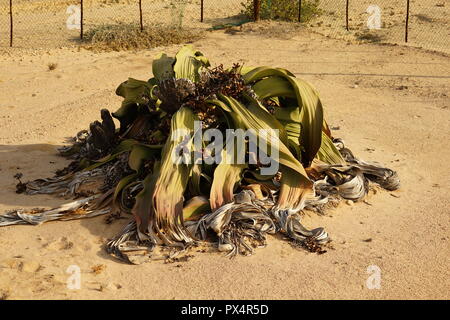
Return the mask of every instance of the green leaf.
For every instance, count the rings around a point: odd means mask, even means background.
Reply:
[[[119,86],[116,90],[116,94],[124,98],[121,107],[115,112],[111,115],[120,121],[121,125],[121,129],[124,130],[129,123],[137,116],[138,112],[138,108],[140,104],[145,104],[147,99],[149,99],[154,86],[148,82],[129,78],[128,80],[119,85]]]
[[[261,121],[263,122],[272,129],[277,129],[279,133],[279,138],[285,145],[288,141],[288,137],[284,126],[261,105],[258,100],[246,95],[244,95],[249,102],[247,109]]]
[[[298,173],[291,169],[285,166],[281,166],[280,170],[282,173],[282,177],[280,183],[281,185],[278,198],[277,203],[274,209],[277,210],[290,210],[297,211],[303,208],[305,200],[309,197],[312,197],[314,194],[312,187],[312,182],[299,179]]]
[[[259,135],[259,129],[272,129],[270,122],[266,119],[257,117],[238,101],[230,97],[219,95],[219,98],[232,109],[231,116],[244,124],[246,129],[254,129],[259,137],[264,140],[268,148],[278,148],[279,159],[277,159],[280,165],[279,171],[282,172],[281,188],[279,197],[277,203],[277,208],[299,208],[304,202],[307,196],[312,193],[312,183],[302,165],[292,154],[286,145],[279,139],[277,145],[273,145],[272,141],[267,139],[263,136]],[[213,203],[210,207],[214,208]]]
[[[296,84],[295,89],[300,109],[300,113],[298,121],[302,126],[300,145],[305,151],[302,154],[302,162],[307,165],[309,165],[316,155],[322,143],[323,112],[323,108],[317,92],[310,84],[300,79],[292,78]]]
[[[176,60],[172,57],[167,56],[165,53],[161,53],[157,55],[153,61],[152,66],[152,71],[155,78],[160,82],[167,79],[175,77],[175,73],[173,69],[174,64]]]
[[[256,95],[261,99],[265,99],[273,97],[284,97],[295,98],[296,96],[291,83],[286,79],[281,77],[275,76],[270,77],[262,79],[254,84],[252,88]]]
[[[186,202],[183,209],[183,217],[185,221],[188,220],[194,220],[198,219],[201,215],[211,211],[210,205],[208,199],[202,196],[195,196]]]
[[[295,144],[299,144],[302,151],[302,156],[301,160],[304,165],[308,166],[315,157],[321,145],[322,135],[322,129],[324,124],[323,113],[323,107],[317,92],[309,83],[297,78],[285,70],[263,67],[254,70],[248,73],[244,77],[247,83],[253,83],[252,87],[257,95],[261,98],[279,97],[290,98],[295,97],[298,111],[290,109],[288,118],[285,112],[282,119],[280,116],[282,111],[276,110],[276,116],[278,120],[283,119],[285,126],[287,121],[298,124],[288,129],[292,132],[288,133],[293,148],[292,139],[296,137],[294,135],[300,127],[299,137],[299,141]],[[287,107],[281,103],[280,108]]]
[[[301,128],[302,126],[298,119],[300,115],[298,106],[291,107],[283,106],[285,107],[276,108],[274,116],[284,126],[288,139],[288,146],[298,160],[301,161],[302,155],[302,149],[300,144]]]
[[[191,194],[192,195],[196,195],[196,196],[201,194],[201,186],[200,186],[202,174],[202,166],[199,164],[194,164],[192,167],[191,173],[191,177],[189,183],[189,190]]]
[[[239,71],[238,69],[239,74],[244,75],[257,68],[258,67],[246,66],[242,65],[239,69]]]
[[[143,163],[147,160],[154,158],[160,154],[162,146],[158,145],[153,145],[137,144],[132,147],[129,157],[128,161],[129,163],[129,167],[137,172],[141,169]]]
[[[122,192],[126,187],[132,183],[138,178],[138,174],[137,173],[133,173],[121,179],[117,185],[116,186],[113,197],[113,201],[114,205],[118,207],[122,210],[128,211],[122,204],[119,200],[119,198]]]
[[[156,232],[152,231],[156,228],[155,214],[152,207],[153,203],[153,197],[156,181],[160,173],[160,163],[159,161],[155,163],[152,174],[147,175],[143,182],[143,187],[142,191],[137,194],[135,204],[132,210],[132,213],[135,218],[138,227],[141,232],[146,233],[154,234]],[[156,236],[152,238],[156,243],[160,244],[162,242]]]
[[[201,69],[210,65],[208,60],[201,52],[194,50],[193,45],[185,45],[175,56],[176,61],[173,68],[176,78],[182,78],[190,80],[194,82],[199,81]]]
[[[236,185],[242,178],[243,170],[248,166],[244,164],[230,164],[222,162],[215,168],[214,174],[213,181],[210,194],[210,205],[212,210],[215,210],[221,206],[225,204],[233,201],[233,197]]]
[[[171,133],[162,151],[161,160],[161,164],[151,177],[147,177],[144,181],[144,189],[138,194],[133,212],[136,217],[141,231],[152,234],[157,234],[159,239],[163,239],[165,244],[170,244],[174,242],[188,242],[192,240],[183,225],[183,204],[184,200],[183,195],[187,185],[191,172],[192,164],[175,163],[172,155],[177,154],[177,148],[181,142],[185,141],[185,135],[192,137],[194,132],[194,122],[196,117],[189,108],[182,107],[172,116],[171,125]],[[178,130],[182,130],[183,134],[177,135]]]
[[[273,68],[265,66],[261,66],[263,67],[258,67],[253,69],[249,72],[248,72],[243,75],[244,81],[246,84],[250,84],[254,82],[258,81],[266,77],[275,76],[279,76],[283,77],[286,76],[290,76],[294,77],[294,74],[293,74],[287,70],[282,68]]]
[[[100,159],[95,161],[94,164],[92,164],[84,169],[84,171],[89,171],[99,167],[117,158],[117,156],[125,152],[127,152],[131,150],[135,144],[138,144],[138,141],[131,139],[126,139],[128,140],[123,140],[112,152],[111,154]]]
[[[322,144],[317,154],[316,158],[328,164],[341,164],[345,166],[346,162],[342,156],[339,151],[335,146],[332,141],[324,131],[322,134]]]
[[[219,97],[227,106],[231,108],[233,112],[229,114],[238,122],[241,122],[245,129],[253,129],[259,138],[270,148],[278,150],[279,158],[280,163],[293,169],[308,179],[303,167],[299,161],[295,158],[283,142],[279,140],[278,146],[272,144],[272,142],[266,137],[260,135],[260,130],[268,130],[273,129],[270,122],[269,122],[264,118],[259,118],[239,102],[233,98],[221,95]]]

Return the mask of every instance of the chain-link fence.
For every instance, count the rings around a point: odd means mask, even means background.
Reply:
[[[449,40],[450,32],[450,2],[446,0],[348,0],[320,0],[321,15],[309,25],[319,32],[337,38],[352,40],[362,40],[372,42],[395,43],[399,44],[407,42],[414,46],[443,51],[450,52],[450,44]]]
[[[226,0],[222,1],[212,0],[82,0],[0,0],[0,47],[6,47],[10,45],[11,18],[12,24],[13,46],[42,48],[73,45],[79,43],[80,35],[85,33],[91,29],[103,25],[126,24],[138,24],[146,27],[156,25],[168,25],[177,27],[206,29],[212,25],[245,18],[241,13],[241,0]]]
[[[146,27],[157,25],[168,25],[185,28],[207,28],[217,25],[248,20],[251,15],[249,11],[253,4],[252,0],[84,0],[0,0],[0,47],[10,46],[11,26],[14,47],[22,47],[43,48],[74,45],[79,43],[82,28],[84,33],[100,25],[133,23]],[[297,16],[302,15],[302,24],[318,32],[336,38],[391,43],[404,43],[407,31],[409,44],[450,53],[449,40],[450,31],[449,27],[450,3],[446,0],[276,0],[261,0],[261,17],[276,19],[280,14],[265,14],[268,12],[284,12],[288,10],[298,10],[289,17],[293,22],[298,22]],[[247,15],[243,14],[246,9]]]

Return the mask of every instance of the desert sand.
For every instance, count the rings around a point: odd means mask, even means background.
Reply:
[[[129,221],[119,219],[108,226],[102,217],[66,222],[55,222],[37,226],[15,226],[0,228],[0,297],[4,299],[320,299],[450,299],[450,235],[449,228],[450,206],[450,150],[447,145],[450,138],[450,59],[445,54],[396,45],[355,44],[333,39],[302,29],[291,36],[277,39],[264,36],[254,26],[231,34],[220,31],[209,33],[206,38],[193,44],[215,64],[239,62],[250,65],[268,65],[284,67],[313,84],[320,92],[326,111],[326,116],[335,136],[342,137],[358,157],[367,160],[375,160],[397,171],[402,181],[401,190],[393,192],[375,189],[364,202],[342,204],[322,217],[308,212],[303,219],[307,227],[324,226],[330,235],[334,249],[320,255],[296,249],[279,237],[269,237],[267,247],[248,257],[227,258],[213,248],[204,252],[192,251],[193,258],[185,262],[167,263],[158,261],[135,266],[122,263],[107,254],[101,246]],[[99,117],[100,108],[117,109],[122,100],[113,93],[118,84],[130,77],[147,80],[151,74],[151,61],[159,51],[175,53],[178,45],[137,52],[95,53],[81,49],[53,49],[0,56],[0,212],[15,208],[53,207],[64,203],[63,199],[45,195],[31,196],[16,194],[14,174],[22,172],[25,180],[52,176],[55,170],[69,164],[55,152],[67,139]],[[81,267],[81,289],[71,291],[66,285],[69,275],[66,271],[71,264]],[[366,285],[368,266],[378,266],[381,271],[381,289],[369,289]],[[48,63],[57,63],[56,70],[49,71]]]

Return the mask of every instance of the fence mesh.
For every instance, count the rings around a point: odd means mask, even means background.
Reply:
[[[144,28],[155,24],[186,28],[206,28],[216,25],[249,19],[242,14],[245,3],[250,6],[253,0],[87,0],[83,0],[83,26],[84,32],[101,25],[108,24],[140,23],[140,15],[139,2],[141,2],[142,17]],[[405,39],[406,0],[302,0],[303,8],[310,3],[317,3],[320,9],[319,13],[303,23],[306,27],[323,34],[342,39],[392,43],[404,43]],[[81,0],[4,0],[0,0],[0,47],[8,47],[10,43],[10,1],[12,5],[14,47],[37,48],[46,48],[79,44],[80,32]],[[412,45],[446,52],[450,52],[449,39],[450,31],[449,27],[450,3],[446,0],[410,0],[408,42]],[[262,0],[263,6],[271,10],[284,2],[297,4],[300,0]],[[202,1],[203,3],[203,22],[200,22]],[[348,31],[346,9],[348,3]]]
[[[337,38],[361,40],[389,43],[405,43],[407,8],[407,0],[348,0],[348,25],[349,31],[347,31],[346,0],[320,0],[321,15],[312,22],[309,26],[319,32]],[[450,52],[449,35],[450,3],[446,0],[411,0],[409,7],[408,43],[415,46]]]

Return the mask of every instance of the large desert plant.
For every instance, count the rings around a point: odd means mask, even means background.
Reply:
[[[209,60],[191,46],[184,46],[173,58],[162,53],[153,60],[153,77],[146,81],[130,79],[118,86],[116,93],[124,98],[121,107],[112,115],[121,123],[117,130],[108,110],[101,111],[102,122],[94,121],[89,130],[78,133],[74,144],[60,150],[63,155],[74,159],[73,163],[56,177],[19,184],[20,190],[29,193],[60,193],[85,198],[50,211],[25,212],[16,210],[0,217],[0,225],[27,223],[36,224],[55,219],[71,219],[108,213],[113,216],[132,212],[134,218],[119,236],[108,244],[108,250],[117,256],[136,263],[131,253],[162,245],[168,247],[185,248],[200,239],[207,239],[210,231],[216,234],[220,250],[236,253],[248,253],[252,251],[251,244],[264,242],[266,233],[283,232],[294,241],[314,251],[321,250],[320,246],[328,241],[328,234],[321,228],[309,231],[300,224],[300,212],[306,208],[321,212],[328,203],[333,203],[342,198],[358,201],[367,193],[369,179],[390,190],[398,188],[399,183],[396,174],[391,170],[356,159],[340,139],[334,139],[324,118],[323,105],[315,88],[285,69],[269,67],[243,67],[236,64],[226,70],[220,65],[211,69]],[[253,153],[247,139],[239,148],[226,145],[220,150],[210,149],[203,140],[199,146],[194,137],[213,128],[219,133],[231,129],[251,132],[257,140],[257,152]],[[268,174],[261,155],[269,156],[278,169]],[[230,154],[234,159],[243,154],[244,162],[228,161]],[[215,157],[216,162],[198,161],[209,157]],[[267,132],[279,132],[268,136]],[[261,153],[262,146],[268,147]]]

